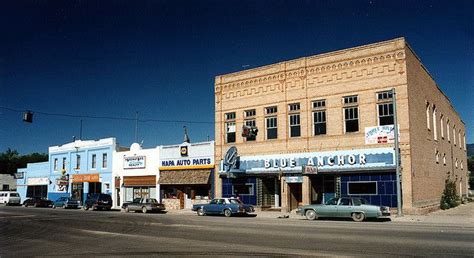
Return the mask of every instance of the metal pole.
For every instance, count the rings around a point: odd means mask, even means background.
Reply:
[[[138,114],[139,114],[137,110],[136,114],[136,118],[135,133],[135,143],[139,142],[138,141]]]
[[[392,102],[393,106],[394,122],[394,145],[395,153],[396,175],[396,179],[397,201],[397,216],[403,216],[402,208],[401,189],[400,175],[399,152],[398,124],[397,115],[396,95],[395,88],[392,88]]]
[[[79,139],[82,140],[82,136],[83,126],[83,121],[81,118],[80,123],[80,134]]]

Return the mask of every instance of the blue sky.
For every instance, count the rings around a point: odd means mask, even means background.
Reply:
[[[106,119],[106,117],[134,118],[137,111],[141,120],[166,120],[139,122],[138,137],[145,147],[183,142],[183,125],[187,126],[192,142],[214,139],[214,76],[287,60],[404,36],[442,89],[448,96],[466,124],[468,143],[474,143],[474,109],[471,102],[474,98],[474,34],[473,1],[198,1],[37,1],[13,1],[0,3],[0,108],[0,152],[12,147],[22,154],[47,151],[48,146],[70,142],[73,136],[79,137],[81,118],[83,122],[83,140],[116,136],[121,146],[129,146],[135,140],[135,124],[134,120]],[[33,124],[23,123],[21,110],[35,111]],[[74,116],[104,117],[99,119],[73,117]],[[72,115],[68,116],[47,115],[47,113]]]

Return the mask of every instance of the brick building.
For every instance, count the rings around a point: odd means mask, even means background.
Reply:
[[[287,61],[215,77],[215,156],[216,164],[215,175],[216,196],[238,196],[246,202],[264,208],[279,208],[288,211],[302,204],[319,203],[332,197],[345,195],[358,196],[368,199],[369,203],[397,207],[395,162],[394,157],[392,88],[396,93],[396,104],[400,137],[401,183],[403,210],[407,213],[422,213],[438,207],[446,179],[455,180],[460,194],[465,195],[467,191],[467,161],[465,135],[465,125],[446,96],[440,89],[403,37],[391,40]]]

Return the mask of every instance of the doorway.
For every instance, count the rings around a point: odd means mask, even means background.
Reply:
[[[84,200],[83,195],[83,183],[72,183],[72,197],[77,200],[81,201],[82,204]]]
[[[302,184],[300,183],[289,183],[288,185],[289,189],[290,199],[289,206],[290,210],[296,209],[297,207],[301,205],[302,201]]]

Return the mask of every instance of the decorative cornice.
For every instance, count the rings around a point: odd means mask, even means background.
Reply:
[[[336,81],[350,80],[356,78],[368,77],[390,73],[395,71],[402,75],[405,71],[404,63],[405,55],[404,49],[400,49],[383,54],[380,54],[348,59],[342,61],[316,65],[311,65],[306,67],[306,63],[302,66],[297,67],[291,70],[282,71],[233,82],[221,84],[216,82],[215,91],[217,104],[223,99],[230,99],[265,93],[267,94],[280,90],[282,93],[286,87],[296,87],[295,80],[306,81],[306,86],[310,86],[316,84],[324,84]]]

